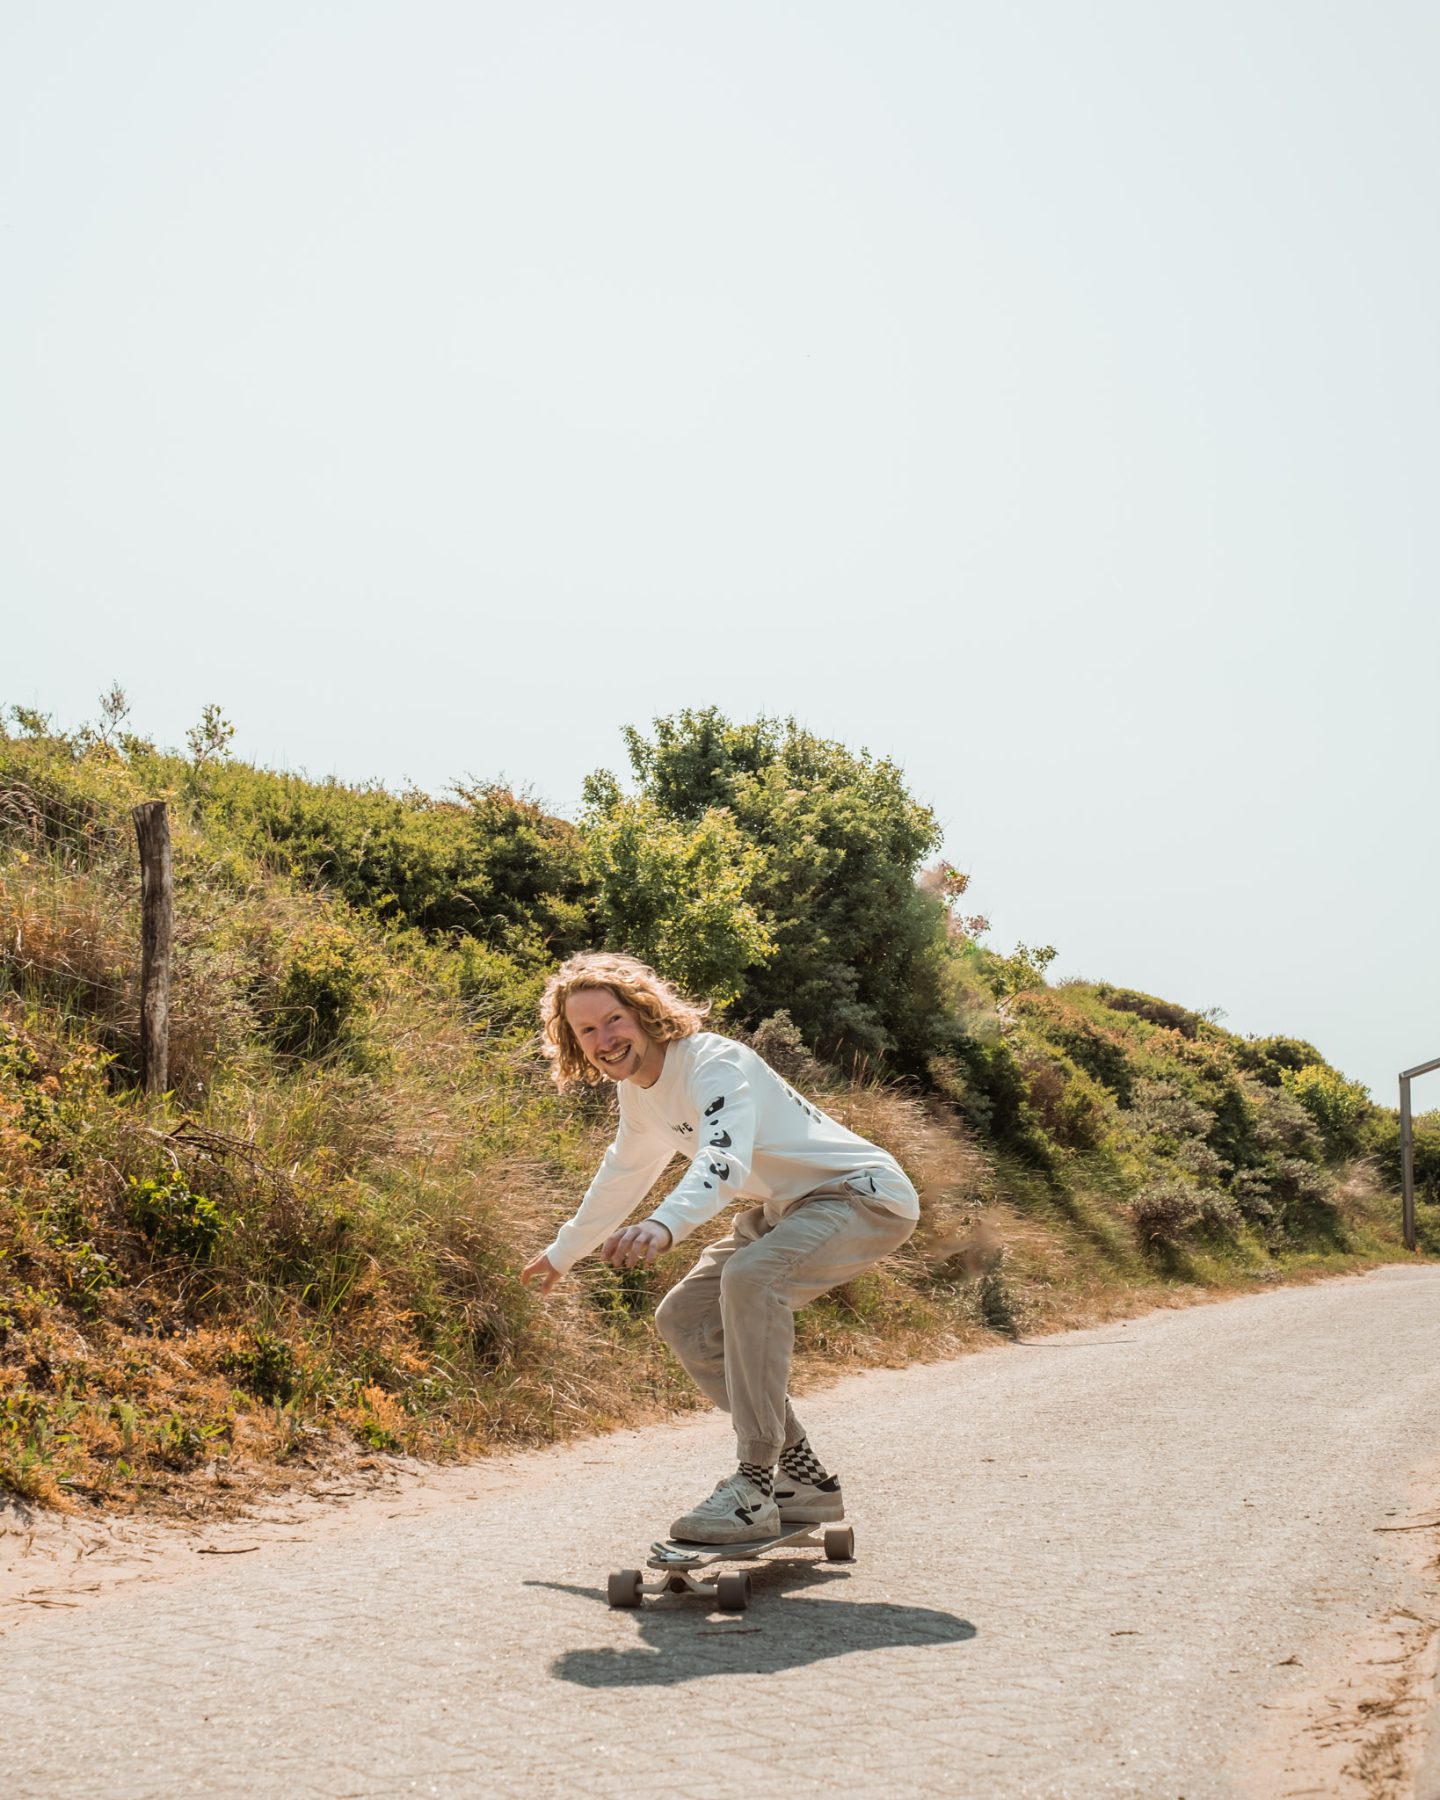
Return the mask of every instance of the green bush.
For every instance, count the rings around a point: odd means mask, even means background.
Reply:
[[[1201,1215],[1200,1190],[1190,1183],[1174,1179],[1152,1182],[1130,1201],[1127,1209],[1138,1236],[1148,1245],[1176,1245],[1199,1222]]]
[[[254,1332],[248,1346],[225,1357],[223,1367],[249,1392],[263,1400],[283,1405],[289,1403],[298,1391],[301,1380],[301,1369],[292,1346],[283,1339],[262,1328]]]
[[[1109,1122],[1114,1114],[1114,1100],[1102,1086],[1062,1054],[1044,1055],[1032,1053],[1023,1061],[1028,1103],[1050,1140],[1066,1148],[1081,1151],[1095,1150],[1104,1140]]]
[[[1241,1068],[1269,1087],[1279,1088],[1285,1071],[1295,1072],[1307,1066],[1322,1064],[1324,1060],[1319,1051],[1307,1041],[1278,1036],[1264,1038],[1232,1039],[1235,1057]]]
[[[158,1253],[204,1263],[211,1258],[223,1229],[222,1215],[212,1200],[192,1192],[179,1173],[162,1178],[129,1178],[126,1211]]]
[[[956,1033],[946,1051],[932,1059],[928,1075],[938,1091],[955,1105],[976,1134],[990,1139],[1031,1166],[1047,1173],[1054,1168],[1054,1156],[1030,1104],[1025,1076],[1013,1050],[1003,1037]]]
[[[597,909],[607,944],[641,957],[686,990],[726,1008],[746,990],[748,975],[774,952],[774,939],[750,897],[762,859],[726,811],[715,808],[683,821],[666,814],[651,799],[623,797],[614,783],[594,776],[587,786],[586,847],[598,892]]]
[[[288,944],[274,1003],[271,1036],[277,1047],[288,1054],[315,1056],[334,1046],[367,994],[380,977],[383,965],[377,955],[345,926],[323,918],[315,920]]]
[[[691,830],[704,818],[727,814],[751,853],[743,895],[774,949],[745,964],[736,1013],[750,1023],[787,1009],[804,1039],[822,1055],[875,1055],[918,1075],[937,1046],[946,935],[944,906],[915,884],[921,862],[940,842],[935,814],[911,798],[895,765],[806,732],[792,720],[735,725],[712,708],[657,719],[651,739],[631,729],[626,735],[632,769],[651,817]],[[614,778],[601,774],[593,791],[618,794]]]
[[[1283,1069],[1280,1078],[1283,1089],[1301,1104],[1320,1128],[1334,1154],[1353,1152],[1359,1144],[1361,1126],[1370,1109],[1368,1094],[1359,1084],[1350,1082],[1323,1062],[1315,1062],[1297,1070]]]
[[[532,1028],[544,982],[551,966],[539,950],[510,954],[494,949],[476,939],[456,936],[430,964],[441,985],[454,993],[472,1016],[491,1028],[504,1029],[520,1025]]]
[[[1412,1124],[1412,1165],[1417,1201],[1429,1204],[1440,1204],[1440,1110],[1414,1116]],[[1401,1162],[1398,1111],[1376,1109],[1364,1128],[1364,1146],[1374,1158],[1381,1173],[1391,1187],[1398,1190],[1403,1180]]]
[[[1065,992],[1046,991],[1022,991],[1011,1003],[1012,1014],[1032,1034],[1061,1053],[1110,1092],[1122,1106],[1130,1105],[1137,1073],[1124,1031],[1088,1014]]]
[[[1100,982],[1094,989],[1096,996],[1110,1009],[1134,1014],[1160,1027],[1175,1030],[1192,1039],[1198,1036],[1201,1024],[1201,1016],[1178,1005],[1156,997]]]

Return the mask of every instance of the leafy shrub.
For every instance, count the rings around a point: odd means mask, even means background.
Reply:
[[[1440,1203],[1440,1110],[1414,1116],[1412,1123],[1412,1166],[1417,1201],[1431,1204]],[[1365,1132],[1365,1147],[1374,1157],[1380,1171],[1391,1186],[1398,1190],[1403,1180],[1401,1162],[1398,1112],[1376,1108]]]
[[[1014,1051],[1004,1037],[956,1033],[945,1052],[931,1060],[930,1079],[942,1095],[956,1105],[968,1124],[977,1132],[1020,1157],[1025,1162],[1047,1173],[1053,1169],[1054,1156],[1030,1104],[1024,1073]]]
[[[1314,1046],[1305,1041],[1279,1036],[1231,1040],[1236,1060],[1242,1069],[1269,1087],[1280,1088],[1284,1071],[1296,1072],[1307,1066],[1323,1064],[1324,1059]]]
[[[550,966],[539,954],[508,954],[472,938],[460,936],[453,940],[430,966],[443,985],[453,991],[472,1015],[493,1028],[505,1028],[522,1022],[531,1027],[537,1014],[540,993]]]
[[[823,1055],[860,1052],[889,1057],[900,1069],[920,1074],[935,1048],[940,1014],[940,974],[947,938],[943,902],[916,886],[915,874],[941,837],[935,814],[910,797],[897,766],[804,731],[793,720],[734,725],[714,708],[656,719],[652,739],[627,730],[629,757],[642,800],[655,808],[653,817],[691,828],[707,815],[729,814],[743,843],[754,853],[742,894],[774,948],[771,954],[753,957],[744,967],[736,1011],[752,1022],[787,1009],[805,1040]],[[599,775],[595,791],[619,792],[612,777]]]
[[[1272,1226],[1276,1219],[1275,1192],[1271,1172],[1260,1168],[1246,1168],[1235,1172],[1229,1184],[1230,1196],[1241,1216],[1251,1223],[1264,1228]]]
[[[1084,1151],[1094,1149],[1103,1141],[1108,1121],[1115,1108],[1110,1095],[1093,1078],[1062,1055],[1042,1056],[1033,1052],[1022,1060],[1028,1105],[1049,1137],[1066,1148]]]
[[[1281,1086],[1300,1103],[1320,1127],[1332,1151],[1340,1155],[1358,1147],[1360,1126],[1371,1105],[1364,1087],[1347,1080],[1323,1062],[1316,1062],[1295,1070],[1281,1070]]]
[[[1048,987],[1047,970],[1058,954],[1053,945],[1033,947],[1020,942],[1008,957],[982,947],[981,962],[992,988],[999,999]]]
[[[1275,1156],[1295,1156],[1315,1162],[1321,1161],[1325,1153],[1325,1143],[1313,1117],[1300,1102],[1282,1087],[1262,1089],[1253,1131],[1254,1141],[1263,1159]]]
[[[192,1192],[179,1173],[163,1178],[129,1178],[126,1211],[160,1254],[202,1262],[210,1260],[222,1231],[223,1218],[212,1200]]]
[[[1171,1002],[1156,997],[1100,982],[1094,991],[1107,1007],[1119,1011],[1132,1013],[1156,1025],[1177,1031],[1187,1038],[1198,1037],[1201,1021],[1200,1015]]]
[[[513,932],[536,936],[553,955],[564,955],[590,942],[589,893],[580,837],[575,827],[546,813],[535,801],[496,782],[458,786],[452,799],[436,800],[414,790],[396,795],[377,784],[350,786],[334,781],[320,783],[238,764],[208,770],[204,791],[194,798],[198,816],[211,832],[253,853],[266,869],[318,886],[390,922],[412,926],[428,934],[463,932],[503,948]]]
[[[1020,992],[1010,1004],[1014,1016],[1113,1094],[1122,1106],[1130,1104],[1137,1073],[1123,1032],[1089,1016],[1067,997],[1047,990]]]
[[[248,1346],[227,1356],[221,1365],[246,1389],[260,1399],[284,1405],[294,1397],[300,1385],[301,1370],[291,1344],[263,1328],[254,1332]]]
[[[271,1036],[279,1049],[291,1054],[315,1056],[334,1045],[383,967],[376,955],[345,926],[318,918],[288,944],[285,964],[276,995]]]
[[[1006,1278],[1003,1249],[982,1273],[977,1287],[976,1302],[981,1321],[988,1329],[1012,1338],[1018,1337],[1021,1327],[1015,1301]]]
[[[1214,1126],[1215,1114],[1194,1100],[1177,1082],[1151,1078],[1143,1078],[1136,1082],[1132,1096],[1131,1119],[1136,1128],[1172,1151],[1187,1139],[1204,1140]]]
[[[801,1091],[812,1092],[825,1082],[825,1069],[809,1051],[788,1012],[783,1010],[759,1024],[748,1036],[749,1045],[784,1079]]]
[[[606,941],[649,962],[688,991],[728,1007],[745,989],[748,972],[774,952],[772,936],[749,896],[762,860],[727,812],[716,808],[684,821],[666,815],[652,800],[624,798],[614,784],[594,777],[587,785],[587,848],[598,891],[597,907]]]
[[[1234,1201],[1222,1192],[1178,1179],[1161,1179],[1149,1184],[1128,1203],[1127,1209],[1138,1235],[1147,1245],[1174,1247],[1196,1232],[1228,1237],[1241,1225],[1241,1211]]]

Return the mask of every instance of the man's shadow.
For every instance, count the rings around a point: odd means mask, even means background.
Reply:
[[[634,1613],[614,1613],[614,1618],[633,1618],[642,1644],[626,1649],[601,1648],[566,1652],[550,1668],[556,1678],[586,1687],[668,1686],[715,1675],[777,1672],[844,1655],[900,1646],[929,1646],[970,1641],[977,1631],[968,1621],[932,1609],[888,1603],[807,1598],[794,1592],[844,1579],[843,1573],[823,1567],[775,1565],[751,1570],[756,1594],[750,1611],[721,1619],[706,1613],[704,1599],[668,1595],[646,1601]],[[595,1588],[535,1580],[525,1585],[545,1587],[605,1604],[605,1595]]]

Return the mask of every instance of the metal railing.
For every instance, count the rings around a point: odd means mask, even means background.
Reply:
[[[1400,1105],[1400,1139],[1401,1151],[1404,1241],[1406,1248],[1413,1251],[1416,1247],[1413,1152],[1413,1135],[1410,1085],[1412,1080],[1440,1068],[1440,1057],[1402,1072],[1399,1077]]]

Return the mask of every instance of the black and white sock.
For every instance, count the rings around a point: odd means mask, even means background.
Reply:
[[[809,1446],[808,1438],[802,1437],[796,1445],[783,1449],[779,1461],[779,1470],[785,1477],[814,1484],[825,1478],[826,1470]]]
[[[773,1498],[774,1482],[774,1470],[772,1466],[759,1465],[742,1461],[739,1465],[739,1473],[747,1478],[758,1487],[767,1500]]]

